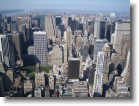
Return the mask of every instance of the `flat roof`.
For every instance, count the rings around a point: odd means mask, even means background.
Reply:
[[[69,60],[75,60],[76,61],[81,59],[78,58],[69,58]]]
[[[46,34],[46,32],[44,31],[36,31],[32,34]]]

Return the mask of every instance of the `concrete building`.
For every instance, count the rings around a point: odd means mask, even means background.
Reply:
[[[44,72],[35,72],[35,88],[36,88],[40,85],[46,86],[45,85],[45,76]]]
[[[131,86],[131,80],[132,82],[131,77],[131,69],[130,71],[131,67],[130,69],[131,65],[130,67],[131,62],[130,55],[130,51],[128,51],[127,59],[126,60],[126,64],[124,69],[121,75],[123,77],[126,84],[126,86],[130,88]]]
[[[15,88],[21,88],[22,87],[21,82],[21,75],[20,77],[19,75],[15,77],[14,80],[14,84]]]
[[[89,21],[87,24],[88,34],[94,34],[94,32],[95,22],[93,21]]]
[[[117,92],[118,97],[129,97],[130,96],[130,92],[128,90],[128,86],[127,88],[125,81],[124,83],[124,78],[120,77],[115,77],[114,86],[116,94]]]
[[[103,67],[104,63],[104,53],[102,52],[98,52],[97,59],[96,68],[94,82],[93,90],[93,94],[96,98],[96,96],[101,96],[102,95],[103,85],[103,76],[104,70],[103,72],[104,68],[104,65]]]
[[[63,17],[59,16],[55,16],[55,22],[56,26],[60,25],[62,23],[62,19],[61,18]]]
[[[15,33],[17,32],[13,33],[12,38],[15,49],[15,60],[18,60],[22,59],[23,53],[23,41],[22,43],[23,39],[23,34],[21,33]]]
[[[77,81],[73,82],[73,97],[88,97],[88,86],[86,81]]]
[[[66,41],[68,49],[68,52],[72,51],[72,32],[70,28],[67,29],[66,37]]]
[[[49,78],[49,89],[51,90],[55,90],[55,79],[53,75],[50,75]]]
[[[96,61],[97,53],[102,51],[105,44],[108,43],[107,39],[96,39],[94,44],[94,48],[93,59],[95,63]]]
[[[72,80],[76,79],[79,79],[80,63],[80,59],[78,58],[69,58],[68,63],[68,78],[70,79],[74,79]]]
[[[33,81],[26,79],[28,80],[24,80],[23,88],[24,90],[24,95],[28,94],[29,93],[33,94],[31,93],[33,93],[33,89],[34,85],[33,87]]]
[[[90,97],[93,97],[93,89],[95,77],[96,65],[97,64],[93,64],[89,71],[88,83],[89,87],[89,93]]]
[[[5,69],[6,67],[10,67],[10,53],[9,46],[8,37],[7,39],[6,35],[0,35],[0,62],[4,63],[6,65]]]
[[[60,66],[58,65],[62,65],[63,61],[61,60],[63,60],[62,51],[61,47],[57,45],[56,46],[55,45],[50,53],[49,51],[49,54],[50,58],[49,56],[50,60],[49,65],[52,65],[50,66],[55,65],[53,64]]]
[[[96,19],[94,26],[94,36],[100,39],[104,39],[105,35],[105,30],[106,22],[105,21],[97,20]]]
[[[41,88],[38,87],[38,89],[37,87],[34,91],[34,97],[42,97],[42,93]]]
[[[34,46],[29,46],[28,49],[28,55],[35,55],[34,50]]]
[[[47,37],[46,32],[40,31],[36,32],[34,32],[34,51],[36,58],[36,63],[40,63],[40,65],[45,66],[47,66]]]
[[[46,16],[45,19],[45,31],[47,34],[48,39],[52,39],[53,40],[55,36],[55,27],[54,18],[51,16]]]
[[[130,22],[116,22],[115,31],[115,37],[114,38],[113,47],[118,54],[121,55],[121,51],[122,47],[121,49],[122,45],[122,36],[125,34],[129,34],[130,32]]]
[[[104,54],[104,69],[103,73],[104,71],[103,80],[103,84],[107,84],[109,80],[108,77],[109,71],[110,57],[110,52],[111,52],[110,47],[107,42],[104,46],[103,50]]]

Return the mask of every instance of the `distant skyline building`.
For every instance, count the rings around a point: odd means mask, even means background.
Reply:
[[[55,36],[55,24],[54,17],[50,16],[46,16],[45,19],[45,31],[47,34],[48,39],[52,39],[53,40]]]
[[[104,39],[105,37],[105,31],[106,27],[104,26],[106,26],[106,22],[104,21],[96,20],[94,26],[94,36],[100,39]]]
[[[55,16],[55,20],[56,26],[60,25],[62,23],[62,19],[61,18],[63,17],[59,16]]]
[[[47,61],[47,37],[46,32],[40,31],[36,32],[35,31],[33,35],[34,37],[34,51],[36,58],[36,63],[40,63],[40,65],[45,66],[47,66],[48,62]]]

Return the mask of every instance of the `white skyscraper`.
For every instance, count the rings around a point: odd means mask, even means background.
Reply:
[[[103,70],[104,66],[103,68],[104,63],[103,65],[104,59],[104,53],[102,52],[98,52],[97,59],[96,68],[94,81],[93,92],[94,95],[98,96],[102,95],[102,91],[103,79]]]
[[[116,22],[115,33],[114,38],[113,47],[120,56],[121,54],[122,40],[122,36],[125,34],[129,34],[130,32],[130,23],[128,22]]]
[[[34,51],[36,58],[36,62],[39,63],[41,64],[39,65],[46,66],[47,66],[47,37],[46,32],[40,31],[36,32],[34,32]]]
[[[108,43],[107,39],[96,39],[94,43],[94,50],[93,57],[94,63],[96,61],[97,53],[103,50],[103,48],[106,43]]]
[[[73,55],[71,54],[72,48],[72,32],[70,28],[68,28],[67,31],[66,36],[66,40],[69,54],[69,56]]]

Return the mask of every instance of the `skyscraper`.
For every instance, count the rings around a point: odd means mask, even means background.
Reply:
[[[122,36],[125,34],[129,34],[130,32],[130,22],[116,22],[115,32],[114,43],[113,42],[113,47],[118,54],[121,55],[121,51],[122,47],[121,49],[122,45]]]
[[[101,52],[103,48],[106,43],[108,42],[107,39],[96,39],[94,44],[94,48],[93,59],[95,63],[97,56],[97,54],[100,50]]]
[[[62,21],[61,18],[61,16],[55,16],[55,20],[56,26],[60,25]]]
[[[80,59],[78,58],[69,58],[68,63],[68,78],[71,79],[79,79],[79,75],[80,65]]]
[[[101,96],[102,95],[102,91],[103,87],[102,89],[103,85],[103,70],[104,66],[103,68],[104,57],[104,53],[102,52],[98,52],[97,57],[96,69],[95,74],[94,84],[93,88],[93,92],[94,96]]]
[[[71,53],[72,49],[72,33],[70,28],[68,28],[67,31],[66,36],[66,40],[68,49],[68,53],[70,51]]]
[[[22,43],[23,39],[23,34],[21,33],[15,33],[17,32],[13,33],[12,38],[13,43],[15,48],[15,59],[17,60],[22,59],[23,51],[23,41]]]
[[[53,40],[55,36],[55,29],[54,18],[50,16],[46,16],[45,19],[45,31],[47,34],[48,39],[49,39]]]
[[[72,17],[68,17],[68,26],[70,26],[72,19]]]
[[[10,53],[9,48],[8,37],[7,39],[6,35],[0,35],[0,62],[4,63],[6,66],[6,67],[10,67],[10,61],[9,63],[10,59]]]
[[[36,58],[36,63],[40,63],[40,65],[45,66],[47,66],[47,37],[46,32],[40,31],[36,32],[34,32],[34,51]]]
[[[103,48],[104,56],[104,72],[103,79],[103,83],[106,84],[108,83],[108,78],[109,70],[110,56],[110,48],[108,44],[109,43],[106,43]]]
[[[94,36],[101,39],[104,39],[105,35],[105,30],[106,22],[104,21],[97,21],[99,20],[95,21],[94,28]]]

